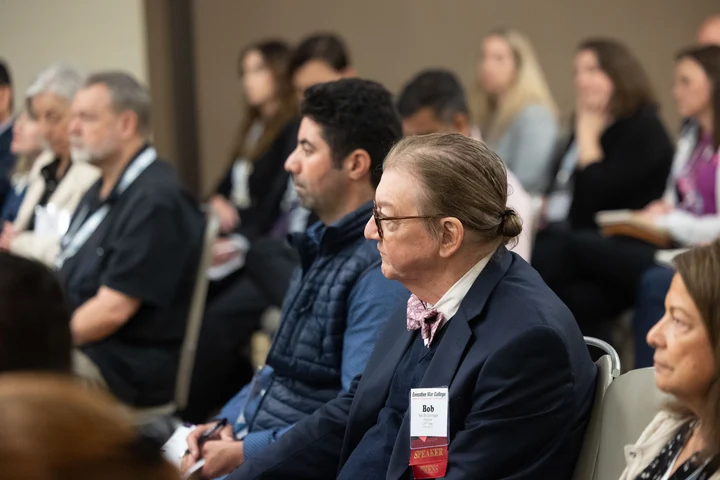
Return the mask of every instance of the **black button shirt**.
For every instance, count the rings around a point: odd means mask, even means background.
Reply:
[[[80,347],[98,366],[113,393],[124,402],[139,406],[158,405],[172,400],[179,352],[185,329],[187,315],[202,246],[204,219],[197,205],[183,190],[172,168],[164,162],[154,161],[121,195],[115,190],[104,200],[99,197],[101,182],[95,183],[80,202],[75,215],[86,212],[85,221],[104,204],[110,204],[110,211],[95,231],[73,257],[67,259],[58,273],[72,308],[76,309],[95,295],[102,285],[141,301],[141,306],[134,316],[114,334],[101,341]]]

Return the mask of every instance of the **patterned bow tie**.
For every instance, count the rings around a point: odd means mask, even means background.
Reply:
[[[426,346],[429,348],[440,324],[444,318],[443,314],[434,309],[428,309],[422,301],[418,297],[413,294],[409,298],[407,306],[407,327],[408,331],[420,329],[422,337],[426,342]]]

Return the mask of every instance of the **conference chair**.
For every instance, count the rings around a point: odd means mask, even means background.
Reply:
[[[644,368],[630,371],[615,379],[609,387],[604,397],[600,427],[599,445],[594,475],[588,480],[617,480],[626,466],[625,451],[625,446],[634,444],[662,406],[671,398],[655,387],[655,368]]]
[[[582,445],[572,478],[574,480],[591,480],[595,471],[600,439],[603,404],[606,393],[614,379],[620,375],[621,367],[619,355],[611,345],[601,340],[591,337],[584,337],[586,343],[589,347],[598,348],[607,353],[596,361],[597,371],[596,387],[591,415],[587,425]]]
[[[176,381],[174,401],[162,406],[146,408],[139,408],[134,411],[137,422],[142,424],[165,415],[172,415],[175,411],[184,409],[187,405],[189,394],[198,341],[203,319],[208,285],[208,280],[206,272],[212,262],[212,248],[219,232],[219,220],[209,208],[206,213],[206,218],[202,252],[200,258],[192,297],[188,314],[185,336],[181,347],[179,365]]]

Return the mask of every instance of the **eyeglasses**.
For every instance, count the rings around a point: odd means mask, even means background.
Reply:
[[[395,217],[387,216],[383,216],[378,212],[376,204],[373,201],[373,208],[372,213],[378,232],[378,234],[381,239],[384,238],[382,226],[381,221],[393,221],[413,219],[422,219],[439,218],[443,217],[438,215],[426,216],[399,216]]]

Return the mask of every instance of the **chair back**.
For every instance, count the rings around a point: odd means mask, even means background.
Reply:
[[[583,443],[580,451],[573,475],[571,480],[592,480],[595,469],[601,434],[600,430],[601,426],[603,401],[606,392],[613,380],[612,372],[613,368],[611,357],[610,355],[604,355],[596,361],[597,369],[597,376],[596,387],[593,404],[590,416],[583,439]]]
[[[206,214],[206,220],[202,251],[199,262],[193,294],[190,305],[185,335],[181,349],[175,392],[175,409],[180,410],[185,409],[189,397],[192,375],[199,336],[203,319],[208,286],[208,278],[206,272],[210,265],[212,258],[212,249],[219,231],[219,220],[210,208]]]
[[[626,466],[624,447],[635,443],[641,434],[659,411],[663,403],[670,397],[658,390],[655,384],[655,373],[654,368],[645,368],[630,371],[615,379],[606,391],[603,403],[600,430],[600,439],[595,471],[592,480],[618,480]]]

